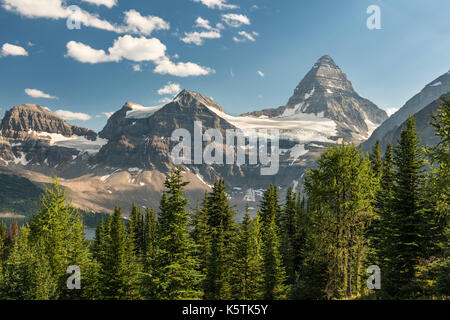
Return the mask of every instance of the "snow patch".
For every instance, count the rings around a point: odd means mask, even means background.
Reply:
[[[104,145],[108,143],[108,140],[97,137],[96,141],[92,141],[83,136],[74,135],[69,137],[67,137],[61,134],[44,132],[37,132],[29,129],[28,134],[33,134],[44,140],[48,140],[51,146],[57,146],[75,149],[83,153],[93,154],[97,153]]]
[[[151,117],[152,115],[163,107],[163,105],[159,106],[150,107],[146,107],[138,105],[132,105],[130,106],[132,110],[128,111],[127,110],[126,117],[128,119],[143,119]]]

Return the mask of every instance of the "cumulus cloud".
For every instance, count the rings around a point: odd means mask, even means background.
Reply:
[[[171,82],[168,82],[165,86],[157,91],[159,95],[175,95],[181,91],[181,87],[180,84]]]
[[[66,56],[83,63],[90,63],[92,64],[106,62],[118,62],[124,59],[136,62],[152,61],[156,64],[155,73],[173,75],[183,77],[205,75],[215,72],[212,69],[200,66],[191,62],[182,63],[184,62],[174,63],[166,56],[166,46],[160,40],[156,38],[134,37],[129,35],[124,35],[115,40],[113,46],[107,49],[108,51],[95,49],[81,42],[71,41],[66,44],[67,50]]]
[[[216,72],[212,69],[207,67],[200,66],[194,63],[190,62],[185,62],[187,63],[181,62],[175,63],[170,61],[167,57],[157,62],[157,66],[154,70],[155,73],[161,74],[165,74],[182,77],[193,76],[198,76],[207,75]]]
[[[203,31],[185,32],[184,37],[180,38],[180,40],[186,43],[192,43],[199,46],[203,44],[205,39],[216,39],[221,38],[220,28],[213,28],[208,20],[201,18],[203,17],[198,17],[195,22],[194,28],[206,29],[208,31]]]
[[[28,52],[22,47],[15,45],[7,43],[5,43],[4,45],[3,43],[2,49],[0,55],[1,56],[5,57],[6,56],[28,56]]]
[[[257,73],[260,77],[264,77],[265,75],[263,72],[258,70]]]
[[[115,40],[113,46],[109,48],[107,53],[103,50],[98,50],[80,42],[72,41],[66,44],[67,50],[67,56],[83,63],[90,63],[92,64],[104,62],[118,62],[125,59],[137,62],[148,61],[155,61],[165,56],[166,46],[160,42],[158,38],[133,37],[129,35],[124,35]]]
[[[83,0],[81,1],[86,2],[97,5],[98,6],[103,5],[109,8],[113,8],[112,7],[117,5],[117,0]]]
[[[214,9],[218,9],[222,10],[227,9],[233,9],[240,8],[236,5],[230,4],[227,3],[227,0],[192,0],[195,2],[201,3],[209,8]]]
[[[211,30],[213,31],[193,32],[185,33],[185,36],[180,40],[186,43],[192,43],[199,46],[203,44],[204,43],[204,39],[216,39],[221,38],[221,36],[220,32],[216,30]]]
[[[196,20],[196,22],[195,27],[200,28],[205,28],[203,29],[211,30],[212,28],[209,21],[209,20],[201,18],[203,17],[198,17]]]
[[[3,3],[3,8],[9,11],[17,13],[28,18],[66,19],[70,18],[73,21],[78,21],[83,25],[87,27],[91,27],[118,33],[132,33],[148,35],[155,30],[161,30],[169,29],[170,25],[161,18],[153,16],[143,16],[135,10],[130,10],[125,12],[124,23],[122,26],[114,25],[106,20],[102,19],[97,15],[93,14],[81,9],[75,11],[73,6],[66,6],[65,0],[1,0]],[[88,2],[109,7],[114,5],[118,1],[114,0],[83,0]]]
[[[124,20],[127,26],[123,28],[125,32],[132,32],[138,34],[149,35],[155,30],[170,30],[170,24],[162,19],[156,16],[143,16],[135,10],[131,10],[124,12],[125,16]]]
[[[77,113],[66,110],[56,110],[55,113],[56,114],[63,119],[68,121],[75,120],[83,121],[87,121],[91,119],[91,116],[87,114],[83,113]]]
[[[248,33],[244,31],[241,31],[237,34],[241,37],[233,37],[233,40],[236,42],[241,42],[252,41],[252,42],[256,41],[254,37],[260,35],[256,32],[252,32],[252,34]]]
[[[33,89],[27,88],[24,90],[27,95],[34,98],[39,98],[54,99],[58,99],[58,97],[45,93],[42,91],[37,89]]]
[[[171,99],[167,97],[161,99],[157,102],[165,104],[172,102],[172,99]]]
[[[246,25],[250,25],[250,21],[248,17],[245,15],[239,14],[235,14],[231,13],[229,14],[223,14],[222,16],[222,20],[228,25],[236,28],[240,27],[245,24]]]

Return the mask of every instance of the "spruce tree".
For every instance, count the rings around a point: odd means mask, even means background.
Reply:
[[[369,157],[371,164],[372,169],[375,177],[379,178],[381,174],[382,170],[382,154],[380,142],[381,141],[377,140],[375,145],[373,146],[372,151],[369,155]]]
[[[122,219],[122,215],[120,207],[116,207],[112,216],[108,218],[98,235],[95,246],[98,250],[96,257],[100,264],[101,273],[99,278],[101,294],[103,299],[116,300],[127,300],[139,298],[137,277],[139,270],[135,253],[133,240],[131,236],[127,234],[125,225]]]
[[[286,278],[285,272],[280,251],[281,243],[279,226],[281,209],[279,203],[279,196],[277,186],[270,185],[264,194],[262,203],[259,214],[261,223],[260,235],[262,246],[262,257],[263,261],[262,268],[262,280],[263,278],[262,295],[263,299],[268,300],[283,299],[289,295],[288,288],[285,284]]]
[[[395,166],[394,177],[394,183],[391,218],[389,223],[390,231],[386,236],[386,243],[390,243],[389,249],[385,253],[384,287],[381,289],[391,297],[399,298],[412,297],[417,290],[415,279],[416,268],[419,260],[424,255],[424,237],[426,221],[421,209],[422,202],[420,196],[424,177],[423,173],[424,159],[419,143],[419,139],[415,130],[415,120],[411,115],[406,124],[406,128],[402,131],[399,143],[394,152],[394,162]]]
[[[210,241],[206,277],[204,287],[205,298],[209,300],[218,300],[231,298],[230,276],[231,274],[230,269],[233,256],[233,244],[235,231],[234,212],[229,203],[224,180],[221,179],[215,182],[212,192],[208,195],[207,208],[208,229],[209,233],[208,237]]]
[[[198,203],[192,216],[191,223],[192,232],[191,233],[192,238],[197,246],[196,255],[197,258],[200,263],[199,270],[202,274],[206,275],[207,271],[208,258],[209,246],[209,231],[208,222],[207,207],[208,195],[206,191],[205,193],[204,199],[200,207]]]
[[[237,233],[237,237],[234,249],[232,268],[232,277],[231,282],[232,298],[240,300],[254,300],[261,297],[260,289],[262,280],[261,275],[261,263],[262,265],[261,248],[259,238],[259,225],[257,217],[252,220],[249,213],[248,204],[247,204],[244,218]]]
[[[184,189],[188,182],[182,182],[181,169],[177,168],[171,172],[165,182],[166,191],[163,195],[160,205],[160,212],[158,222],[158,237],[152,272],[151,276],[154,287],[154,298],[175,300],[182,299],[195,299],[200,298],[200,293],[199,289],[202,277],[198,271],[198,261],[194,258],[195,250],[195,246],[189,234],[188,227],[188,214],[185,207],[190,203],[184,196]]]
[[[295,284],[295,268],[296,270],[295,261],[295,253],[296,227],[297,205],[297,195],[292,192],[292,187],[289,187],[287,191],[285,203],[284,207],[281,214],[281,228],[280,236],[282,244],[281,249],[283,260],[283,264],[286,269],[286,281],[287,285],[291,286]]]
[[[55,178],[50,188],[46,189],[44,194],[41,198],[41,207],[38,213],[34,216],[30,222],[30,243],[39,243],[42,247],[43,258],[47,261],[54,279],[58,285],[55,298],[68,299],[73,299],[90,298],[93,291],[96,268],[89,249],[89,245],[84,238],[84,227],[81,216],[77,210],[72,206],[66,196],[66,191],[59,187],[58,179]],[[80,268],[82,277],[82,286],[81,290],[69,290],[67,287],[67,268],[70,266],[76,266]]]
[[[368,245],[365,235],[366,229],[373,217],[374,178],[370,163],[366,156],[362,155],[360,149],[353,145],[344,144],[330,146],[321,155],[318,161],[318,168],[308,170],[305,182],[305,187],[308,197],[308,205],[310,209],[310,223],[307,238],[305,263],[308,263],[310,284],[315,289],[307,291],[329,298],[350,298],[360,292],[359,281],[359,276],[365,252]],[[325,286],[318,290],[317,284],[323,284],[326,278]]]

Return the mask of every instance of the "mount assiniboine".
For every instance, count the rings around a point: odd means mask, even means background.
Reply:
[[[0,172],[12,173],[25,177],[38,184],[49,183],[52,177],[57,175],[76,206],[82,209],[97,212],[110,212],[117,205],[127,208],[134,202],[140,206],[152,206],[157,207],[166,173],[175,166],[170,155],[175,143],[170,138],[173,130],[183,128],[192,133],[195,121],[202,121],[203,130],[214,128],[223,132],[227,129],[242,129],[245,133],[252,129],[279,129],[281,134],[280,149],[280,166],[278,174],[271,176],[261,176],[259,165],[183,165],[182,170],[188,182],[187,196],[195,203],[218,177],[225,178],[234,202],[240,206],[250,201],[250,207],[256,208],[256,203],[269,183],[278,184],[284,191],[289,186],[298,187],[307,168],[311,167],[327,144],[344,141],[364,142],[375,129],[388,118],[386,113],[370,101],[359,96],[346,76],[329,56],[323,56],[314,65],[297,87],[286,105],[282,107],[253,112],[238,116],[229,115],[219,104],[205,95],[183,89],[169,104],[158,107],[147,107],[129,102],[111,116],[103,130],[97,134],[90,130],[72,126],[44,107],[29,104],[16,106],[6,112],[4,118],[0,123]]]

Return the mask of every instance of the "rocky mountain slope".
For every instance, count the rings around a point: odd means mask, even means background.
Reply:
[[[395,131],[400,125],[406,121],[410,114],[413,115],[418,112],[437,99],[443,94],[447,93],[450,89],[449,81],[450,77],[450,70],[436,79],[427,84],[421,91],[409,100],[394,114],[377,128],[370,137],[363,145],[363,151],[370,151],[377,140],[385,141],[389,138],[390,132]]]
[[[414,115],[414,118],[416,122],[416,130],[419,136],[421,144],[425,146],[428,145],[435,145],[440,142],[440,137],[436,136],[434,128],[429,124],[432,120],[431,116],[434,115],[442,104],[441,99],[436,99]],[[384,135],[380,141],[382,149],[384,151],[389,141],[392,141],[393,146],[397,145],[401,135],[402,130],[406,127],[406,121],[400,125],[396,127]],[[447,97],[450,99],[450,96]]]
[[[326,55],[319,59],[295,89],[293,95],[285,106],[274,109],[268,109],[246,114],[246,116],[253,116],[257,117],[266,116],[270,118],[289,119],[302,119],[308,115],[314,115],[318,117],[333,120],[337,126],[338,135],[348,141],[361,141],[367,139],[376,127],[388,118],[386,112],[367,99],[360,97],[353,88],[352,84],[342,70],[338,67],[330,56]]]

